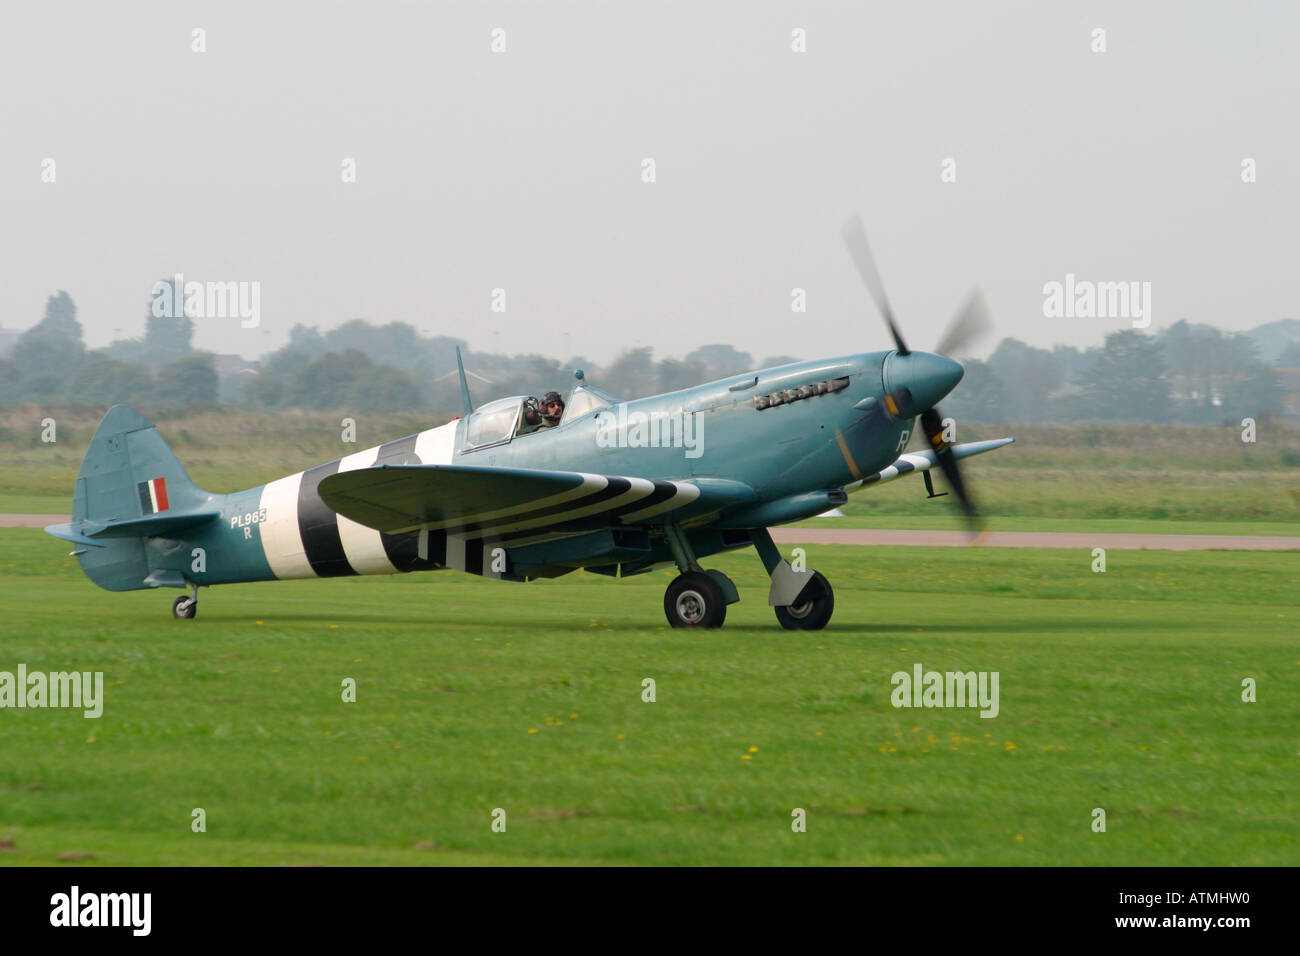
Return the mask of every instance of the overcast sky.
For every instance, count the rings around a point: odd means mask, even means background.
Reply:
[[[859,211],[910,344],[932,346],[968,287],[981,284],[997,318],[997,332],[1038,344],[1095,345],[1127,319],[1045,319],[1043,285],[1072,273],[1087,280],[1152,282],[1153,332],[1184,317],[1237,330],[1296,314],[1300,193],[1300,4],[1149,2],[650,3],[71,3],[18,1],[0,13],[0,327],[25,328],[39,319],[47,295],[66,288],[93,347],[142,333],[153,281],[180,271],[189,280],[260,282],[261,326],[244,330],[230,317],[199,320],[195,346],[253,357],[282,344],[296,322],[331,327],[357,316],[465,338],[473,349],[607,360],[630,345],[651,345],[660,359],[722,340],[761,357],[782,353],[811,357],[887,346],[885,330],[840,243],[840,224]],[[807,289],[807,313],[791,313],[791,289]],[[340,182],[344,158],[356,159],[357,182]],[[1242,159],[1255,159],[1258,182],[1242,183]],[[493,288],[506,289],[506,313],[491,311]],[[957,182],[941,182],[941,162],[954,158]],[[792,52],[792,30],[806,30],[806,53]],[[194,28],[206,30],[206,53],[192,52]],[[506,53],[492,53],[493,28],[504,30]],[[55,159],[56,182],[41,182],[44,159]],[[643,183],[643,159],[654,159],[657,182]],[[1106,53],[1093,53],[1095,28],[1105,29]]]

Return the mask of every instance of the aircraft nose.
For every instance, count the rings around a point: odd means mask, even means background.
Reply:
[[[894,396],[899,409],[899,417],[914,417],[934,406],[955,388],[964,375],[964,368],[956,361],[934,353],[912,352],[902,356],[896,352],[889,355],[885,363],[884,380],[887,395]]]

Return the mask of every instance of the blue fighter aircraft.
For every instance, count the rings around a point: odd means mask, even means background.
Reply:
[[[938,404],[962,379],[963,367],[943,355],[909,350],[898,329],[857,219],[844,229],[849,250],[892,334],[895,349],[788,364],[634,401],[621,401],[586,382],[580,370],[566,401],[554,393],[543,403],[518,395],[473,407],[458,352],[462,418],[244,491],[222,494],[198,489],[151,422],[126,405],[111,407],[93,436],[76,482],[71,521],[45,530],[76,545],[75,555],[92,582],[112,591],[165,587],[193,589],[172,604],[175,618],[195,618],[199,587],[225,583],[451,569],[512,581],[557,577],[579,569],[621,578],[674,564],[681,573],[667,588],[663,608],[672,627],[720,627],[739,593],[731,580],[699,559],[753,545],[770,578],[768,602],[786,629],[821,629],[835,608],[831,584],[814,569],[796,569],[778,552],[768,528],[818,515],[844,502],[851,491],[920,472],[933,498],[929,469],[939,467],[968,517],[977,515],[956,463],[961,459],[1009,444],[1012,438],[963,444],[945,442]],[[938,351],[950,351],[988,324],[977,294],[960,311]],[[930,449],[903,453],[918,417]]]

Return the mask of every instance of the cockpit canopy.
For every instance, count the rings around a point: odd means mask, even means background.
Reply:
[[[514,435],[525,396],[515,396],[507,398],[499,399],[481,406],[472,412],[466,421],[466,448],[473,448],[510,440]]]
[[[566,424],[595,410],[608,407],[618,401],[588,386],[579,384],[573,388],[566,403],[565,410],[561,425]]]
[[[495,400],[479,407],[470,414],[466,421],[465,446],[466,450],[509,441],[519,434],[523,415],[523,406],[526,396],[521,395]],[[608,407],[618,401],[595,389],[579,384],[573,388],[565,404],[565,410],[559,428],[596,410]],[[527,431],[522,434],[539,434],[541,431]]]

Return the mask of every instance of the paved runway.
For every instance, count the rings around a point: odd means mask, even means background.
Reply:
[[[1143,549],[1185,551],[1208,550],[1300,550],[1300,537],[1273,536],[1026,532],[986,532],[979,539],[980,546],[1019,548]],[[964,531],[950,531],[808,528],[783,528],[772,530],[773,538],[777,543],[804,544],[898,546],[968,546],[973,539]],[[39,527],[71,520],[68,516],[33,514],[0,514],[0,527]]]
[[[53,524],[70,522],[70,516],[66,516],[42,514],[0,514],[0,528],[7,527],[17,527],[40,528]]]
[[[1026,532],[984,532],[979,539],[979,546],[1019,548],[1143,549],[1185,551],[1221,549],[1234,550],[1300,550],[1300,537],[1160,534]],[[773,539],[779,543],[843,545],[966,546],[972,543],[972,535],[961,531],[893,530],[867,529],[819,529],[783,528],[773,530]]]

